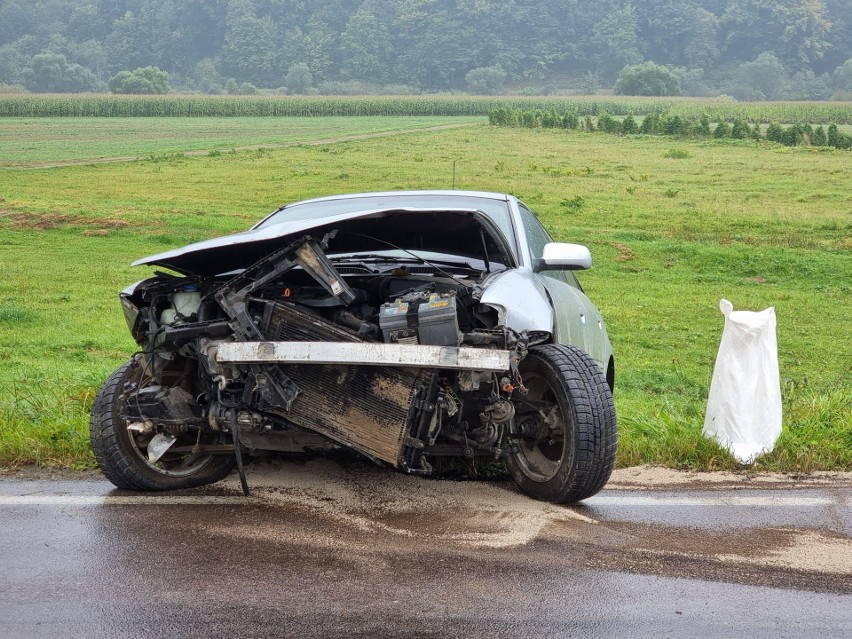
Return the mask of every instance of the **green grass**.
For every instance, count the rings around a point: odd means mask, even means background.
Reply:
[[[201,150],[224,153],[236,148],[259,145],[273,146],[354,135],[360,135],[469,122],[482,122],[480,117],[454,118],[432,116],[388,117],[373,117],[281,118],[246,117],[242,118],[124,118],[0,118],[0,167],[6,167],[123,157],[156,157]]]
[[[616,400],[621,426],[620,465],[651,463],[700,469],[737,468],[736,461],[700,434],[709,382],[724,320],[717,307],[723,296],[740,309],[776,308],[785,428],[775,452],[760,459],[757,468],[794,471],[852,468],[852,211],[852,182],[847,153],[759,144],[749,141],[679,141],[673,157],[671,138],[622,138],[571,132],[496,128],[481,126],[343,143],[197,157],[163,157],[128,163],[26,171],[0,170],[0,440],[0,468],[25,463],[82,467],[93,463],[87,444],[87,412],[98,384],[134,350],[117,301],[117,290],[151,272],[127,266],[137,257],[246,227],[283,202],[332,193],[403,188],[450,188],[455,162],[456,188],[506,191],[517,195],[533,208],[558,240],[583,242],[593,250],[594,268],[580,276],[589,295],[601,308],[614,344],[617,364]]]

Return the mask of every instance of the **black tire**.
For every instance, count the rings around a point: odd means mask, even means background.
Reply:
[[[523,492],[534,498],[557,503],[573,503],[594,495],[605,485],[613,469],[617,446],[617,420],[611,391],[603,373],[594,361],[581,349],[565,345],[545,345],[532,348],[518,366],[528,395],[516,403],[515,425],[517,450],[508,457],[507,463],[513,479]]]
[[[144,438],[128,431],[126,421],[122,416],[125,400],[125,385],[134,382],[139,383],[141,376],[141,366],[134,360],[130,360],[117,369],[101,387],[94,401],[90,422],[90,438],[96,460],[105,476],[118,488],[131,490],[160,491],[190,488],[215,482],[223,478],[234,468],[235,455],[218,455],[166,454],[156,463],[149,463],[144,451]],[[175,443],[195,444],[197,434],[189,433]]]

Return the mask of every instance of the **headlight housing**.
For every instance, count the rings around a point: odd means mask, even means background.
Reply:
[[[131,334],[136,342],[141,344],[147,333],[147,322],[145,321],[145,314],[140,311],[127,295],[121,293],[120,299],[126,323]]]

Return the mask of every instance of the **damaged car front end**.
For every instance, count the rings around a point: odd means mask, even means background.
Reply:
[[[244,450],[306,451],[342,446],[406,473],[432,475],[434,459],[445,457],[505,457],[514,480],[531,497],[569,503],[593,495],[604,485],[613,466],[617,435],[612,396],[614,361],[602,319],[570,272],[591,265],[586,248],[552,243],[526,207],[512,196],[448,191],[349,195],[312,200],[281,208],[248,231],[159,254],[136,263],[169,268],[122,291],[121,302],[139,352],[108,379],[95,400],[91,423],[92,444],[100,467],[115,486],[140,490],[168,490],[210,483],[224,477],[237,464],[246,491],[242,460]]]

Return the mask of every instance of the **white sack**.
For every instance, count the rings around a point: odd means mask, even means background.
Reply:
[[[714,438],[724,447],[742,464],[752,463],[757,456],[773,449],[782,429],[782,409],[777,349],[775,308],[769,308],[761,312],[733,311],[733,304],[722,298],[719,309],[725,316],[725,324],[711,382],[703,432],[705,436]]]

